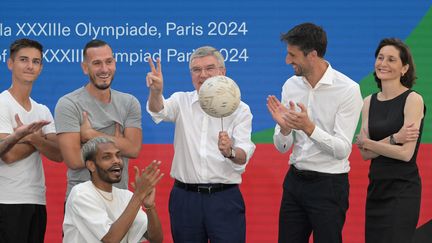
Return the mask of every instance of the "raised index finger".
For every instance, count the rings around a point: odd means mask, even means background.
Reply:
[[[160,74],[162,72],[161,61],[160,63],[160,58],[158,58],[156,59],[157,65],[157,70]]]

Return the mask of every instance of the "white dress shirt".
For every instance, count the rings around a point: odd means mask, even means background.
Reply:
[[[348,158],[351,152],[353,136],[358,122],[363,103],[359,85],[355,82],[343,74],[333,69],[329,63],[326,72],[313,89],[309,83],[304,77],[298,76],[293,76],[286,81],[282,89],[282,104],[289,108],[289,101],[296,103],[303,103],[307,108],[309,119],[315,124],[315,128],[310,138],[301,130],[294,130],[286,136],[280,133],[280,127],[276,125],[274,136],[274,143],[277,149],[283,153],[289,150],[292,145],[294,144],[289,163],[298,169],[315,171],[327,173],[347,173],[350,169]]]
[[[171,177],[176,179],[185,183],[215,183],[238,184],[242,182],[241,175],[245,170],[246,165],[255,150],[255,145],[251,142],[252,120],[252,115],[249,106],[242,102],[234,113],[227,117],[223,118],[223,127],[233,142],[233,147],[240,148],[246,152],[246,163],[242,165],[236,164],[229,159],[224,157],[218,149],[218,137],[221,130],[221,119],[212,117],[206,114],[201,108],[199,104],[197,91],[190,92],[176,92],[169,98],[163,101],[165,106],[159,113],[150,112],[147,101],[147,110],[155,122],[168,121],[175,123],[174,149],[174,156],[171,169]]]

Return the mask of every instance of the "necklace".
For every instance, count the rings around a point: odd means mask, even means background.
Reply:
[[[100,196],[104,198],[105,200],[109,201],[113,201],[113,194],[111,193],[106,192],[102,191],[99,189],[93,184],[94,187]],[[105,194],[109,195],[112,197],[110,198],[104,195]]]

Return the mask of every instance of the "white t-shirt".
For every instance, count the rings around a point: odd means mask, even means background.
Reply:
[[[36,151],[24,159],[7,165],[0,157],[0,203],[5,204],[35,204],[46,205],[45,191],[46,193],[44,174],[40,152]],[[53,118],[51,113],[47,107],[37,103],[30,98],[31,104],[31,110],[27,111],[19,104],[6,89],[0,95],[0,133],[11,134],[17,125],[15,119],[15,114],[18,114],[24,125],[39,120],[47,120],[52,122],[42,129],[43,134],[55,133],[55,127]]]
[[[120,216],[124,211],[130,200],[133,194],[130,191],[113,187],[111,193],[104,193],[105,199],[101,194],[102,192],[97,190],[91,181],[87,181],[73,187],[71,192],[67,200],[63,228],[64,236],[63,243],[80,243],[84,242],[88,243],[97,242],[101,242],[101,240],[108,232],[111,226]],[[147,229],[148,219],[144,211],[140,209],[131,227],[120,243],[135,243],[144,240],[143,236]],[[105,198],[112,199],[110,202]]]

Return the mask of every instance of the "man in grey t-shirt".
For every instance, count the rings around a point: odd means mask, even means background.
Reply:
[[[81,145],[90,139],[99,136],[106,136],[112,138],[121,152],[124,168],[121,181],[114,186],[127,190],[128,184],[128,158],[137,158],[142,145],[141,112],[140,103],[134,96],[114,90],[110,88],[116,69],[116,64],[111,47],[106,42],[99,40],[92,40],[86,44],[83,52],[84,58],[82,65],[83,72],[89,76],[89,82],[84,86],[60,98],[55,109],[55,115],[56,127],[60,148],[65,162],[68,167],[67,177],[68,181],[66,197],[74,185],[89,180],[90,176],[80,156]]]

